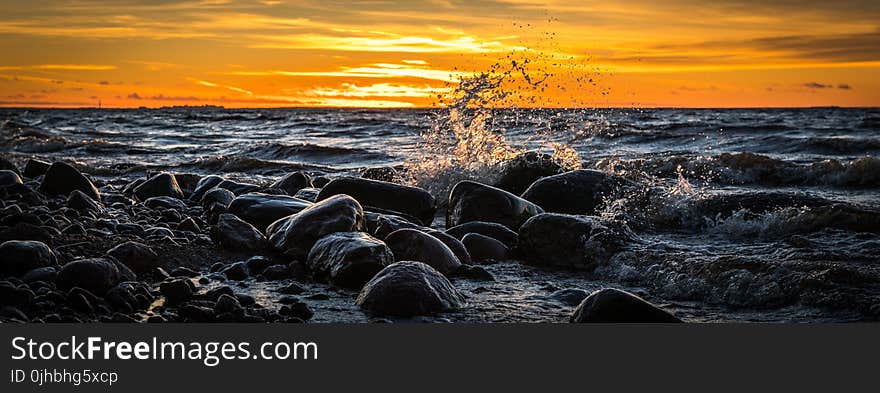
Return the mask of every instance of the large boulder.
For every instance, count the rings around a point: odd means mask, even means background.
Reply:
[[[114,258],[126,266],[138,275],[147,273],[160,266],[161,264],[159,257],[150,247],[144,244],[132,241],[128,241],[120,244],[108,250],[106,254]]]
[[[516,231],[528,218],[544,212],[540,207],[509,192],[487,185],[471,181],[461,181],[455,185],[450,193],[446,224],[449,228],[465,223],[475,221],[482,221],[499,223],[510,229]]]
[[[201,201],[203,196],[209,191],[214,188],[224,180],[222,177],[215,175],[210,175],[201,178],[196,185],[191,195],[190,196],[190,200],[197,201]]]
[[[216,185],[216,187],[226,189],[232,191],[235,195],[239,195],[256,191],[261,187],[253,184],[242,183],[229,180],[224,180]]]
[[[0,187],[3,187],[15,184],[23,184],[21,177],[15,172],[11,170],[7,170],[3,169],[5,170],[0,170]]]
[[[518,255],[528,264],[537,265],[563,267],[588,270],[606,262],[633,238],[625,228],[612,227],[601,222],[598,217],[568,215],[553,213],[544,213],[531,218],[520,228],[519,235]]]
[[[522,194],[523,198],[540,206],[547,212],[571,214],[595,214],[598,207],[603,203],[605,198],[624,188],[635,184],[619,176],[593,170],[575,170],[537,180]]]
[[[106,258],[93,258],[89,259],[82,259],[68,263],[62,267],[57,276],[56,283],[61,290],[68,290],[75,287],[83,288],[96,295],[102,296],[109,290],[123,280],[123,275],[114,261]]]
[[[462,238],[461,242],[466,248],[468,253],[475,262],[480,262],[488,260],[502,261],[510,258],[510,251],[506,245],[498,240],[478,233],[469,233]]]
[[[472,259],[465,246],[460,240],[444,232],[430,228],[424,228],[422,231],[436,238],[445,244],[449,248],[462,264],[469,265],[472,263]]]
[[[213,188],[205,193],[199,202],[202,206],[206,208],[215,204],[219,204],[225,208],[228,208],[229,204],[235,199],[235,194],[228,190],[219,188]]]
[[[332,233],[340,232],[363,231],[365,227],[364,214],[363,209],[357,200],[347,195],[336,195],[312,205],[295,214],[286,217],[272,223],[266,230],[269,239],[270,245],[278,251],[295,258],[302,260],[306,258],[313,245],[322,237]]]
[[[0,156],[0,170],[9,170],[15,172],[15,173],[20,175],[21,173],[17,166],[5,157],[4,156]]]
[[[40,192],[53,195],[69,195],[71,191],[77,190],[81,191],[91,198],[97,201],[101,200],[99,192],[92,182],[76,169],[68,164],[61,162],[55,162],[50,167],[44,176],[39,188]]]
[[[362,178],[350,177],[342,177],[333,180],[323,187],[317,198],[318,201],[325,199],[338,194],[347,194],[359,201],[366,208],[377,208],[406,214],[421,220],[421,224],[428,225],[432,222],[436,211],[435,202],[433,196],[423,189],[387,182]]]
[[[69,195],[66,202],[67,207],[82,212],[92,212],[99,213],[104,211],[103,207],[96,201],[91,198],[80,190],[74,190]]]
[[[279,189],[290,195],[295,195],[300,189],[312,187],[311,180],[307,174],[298,171],[287,174],[272,184],[270,188]]]
[[[248,193],[237,197],[228,204],[228,209],[230,213],[234,214],[243,220],[249,223],[261,231],[265,231],[268,226],[274,222],[280,219],[299,212],[312,205],[311,202],[284,195],[275,195],[260,193]]]
[[[249,250],[252,251],[263,250],[266,246],[266,239],[261,231],[258,230],[250,224],[240,219],[232,214],[225,213],[220,215],[216,224],[211,227],[211,237],[222,247],[230,250],[239,251]]]
[[[390,265],[386,267],[364,285],[356,301],[361,308],[372,315],[383,316],[398,316],[405,317],[434,314],[459,309],[466,305],[465,297],[441,274],[427,264],[419,262],[402,261]]]
[[[164,172],[156,175],[134,188],[134,195],[141,200],[146,200],[153,197],[162,197],[160,196],[182,199],[183,193],[174,175],[170,173]]]
[[[529,151],[518,155],[505,163],[501,170],[500,175],[494,186],[517,195],[521,194],[534,182],[541,178],[558,174],[564,172],[564,169],[554,161],[551,155],[534,151]]]
[[[47,172],[51,165],[50,163],[34,159],[30,159],[26,162],[23,176],[29,178],[35,178],[43,175]]]
[[[156,210],[172,209],[177,210],[183,210],[187,208],[186,203],[182,200],[174,197],[164,196],[156,196],[146,199],[143,203],[145,207]]]
[[[605,288],[594,292],[585,298],[577,307],[570,318],[570,322],[575,323],[682,323],[683,321],[666,311],[628,292],[611,288]]]
[[[470,233],[476,233],[493,238],[503,243],[509,248],[514,248],[518,242],[518,234],[506,227],[498,223],[474,221],[461,224],[448,229],[445,232],[460,240],[466,235]]]
[[[316,242],[309,253],[307,261],[307,265],[314,277],[319,280],[327,281],[336,286],[353,289],[359,289],[378,272],[394,261],[394,257],[390,249],[381,241],[365,233],[359,232],[337,232],[323,237]]]
[[[56,257],[52,250],[44,243],[38,241],[24,240],[10,240],[0,244],[0,277],[15,276],[20,276],[34,269],[45,267],[54,266],[57,264]]]
[[[366,222],[368,231],[379,239],[383,239],[396,230],[407,228],[411,229],[424,230],[428,229],[428,228],[410,221],[403,217],[397,215],[366,212],[367,221]]]
[[[415,229],[400,229],[390,234],[385,238],[385,242],[391,250],[396,261],[416,261],[425,263],[444,274],[447,275],[455,271],[462,264],[450,248],[437,238]]]

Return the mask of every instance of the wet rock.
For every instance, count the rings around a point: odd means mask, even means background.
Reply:
[[[207,307],[190,304],[186,304],[178,309],[178,315],[186,322],[204,323],[213,322],[215,318],[215,314],[213,309]]]
[[[57,265],[55,253],[43,242],[26,240],[11,240],[0,244],[0,277],[16,276],[20,276],[34,269],[53,266]]]
[[[211,227],[211,236],[220,246],[230,250],[238,250],[242,251],[247,250],[254,251],[263,250],[266,246],[266,240],[261,232],[248,223],[231,214],[226,213],[220,215],[217,224]]]
[[[462,264],[468,265],[472,264],[472,259],[465,246],[460,240],[444,232],[428,228],[422,231],[436,238],[445,244],[449,248]]]
[[[89,212],[100,213],[104,211],[103,207],[97,202],[79,190],[74,190],[69,195],[66,202],[67,207],[82,212]]]
[[[520,228],[518,254],[526,263],[534,265],[564,267],[589,270],[605,263],[626,244],[633,239],[626,229],[608,227],[596,217],[567,215],[554,213],[544,213],[530,219]]]
[[[86,297],[81,294],[74,294],[68,298],[68,304],[74,309],[80,312],[90,314],[88,313],[93,313],[94,310],[92,305]]]
[[[148,198],[144,201],[144,205],[150,209],[159,210],[165,209],[184,210],[188,207],[182,200],[176,198],[165,196],[157,196]]]
[[[182,277],[193,278],[199,276],[198,272],[192,269],[182,266],[176,268],[171,271],[170,276],[175,277]]]
[[[208,191],[213,189],[225,179],[215,175],[210,175],[208,176],[202,177],[196,185],[195,188],[190,196],[190,200],[195,201],[201,201],[203,197]]]
[[[354,198],[367,208],[379,208],[407,214],[416,218],[424,225],[429,225],[433,220],[436,210],[434,198],[425,190],[382,181],[352,177],[342,177],[333,180],[322,188],[317,198],[318,202],[334,195],[345,194]]]
[[[221,270],[221,271],[228,279],[238,281],[245,280],[249,276],[250,272],[245,262],[237,262],[228,266]]]
[[[522,194],[523,198],[542,207],[547,212],[571,214],[596,214],[598,206],[602,204],[604,199],[626,186],[633,187],[633,183],[619,176],[593,170],[575,170],[552,176],[543,178],[535,182]]]
[[[605,288],[592,293],[580,303],[570,318],[570,322],[575,323],[680,323],[684,322],[672,314],[628,292],[611,288]]]
[[[42,267],[40,268],[36,268],[29,271],[22,276],[21,275],[21,280],[26,283],[30,283],[39,281],[48,282],[52,282],[56,280],[57,274],[57,269],[54,267]]]
[[[229,211],[261,231],[265,231],[269,225],[278,220],[299,212],[312,205],[311,202],[284,195],[273,195],[261,193],[248,193],[235,198],[228,206]]]
[[[396,261],[416,261],[425,263],[443,274],[449,274],[459,267],[461,263],[452,251],[441,241],[437,238],[420,231],[411,229],[401,229],[390,234],[386,237],[385,242],[392,252]]]
[[[34,159],[28,159],[25,165],[25,168],[23,174],[24,177],[33,179],[44,175],[48,170],[51,165],[50,163]]]
[[[466,248],[473,261],[480,262],[487,260],[491,260],[500,261],[510,259],[510,251],[505,244],[493,238],[477,233],[469,233],[463,237],[461,241]]]
[[[120,244],[107,251],[107,255],[112,257],[126,266],[138,275],[142,275],[148,273],[161,265],[158,255],[148,246],[144,244],[132,241],[128,241]]]
[[[282,280],[288,278],[290,274],[289,270],[286,265],[273,265],[264,269],[262,273],[261,273],[265,279],[272,281]]]
[[[30,318],[20,310],[14,307],[8,306],[0,307],[0,319],[18,322],[28,322]]]
[[[582,289],[576,288],[566,288],[564,289],[558,290],[552,293],[548,296],[549,298],[565,304],[571,306],[576,306],[582,302],[590,293]]]
[[[160,286],[159,291],[166,299],[171,304],[180,304],[192,298],[193,294],[193,289],[188,279],[172,279],[174,280],[163,282]]]
[[[495,281],[494,277],[489,271],[484,268],[480,266],[466,265],[462,265],[452,273],[452,276],[466,278],[474,280],[485,281]]]
[[[298,318],[304,321],[311,319],[314,314],[308,305],[303,302],[299,301],[281,307],[279,314],[287,316],[292,317]]]
[[[447,216],[447,227],[453,227],[467,222],[482,221],[499,223],[514,231],[528,219],[533,216],[544,212],[541,208],[530,202],[510,193],[500,189],[472,181],[461,181],[454,186],[450,194]]]
[[[299,284],[294,282],[278,290],[279,293],[283,294],[298,295],[306,291],[305,290],[300,284]]]
[[[223,180],[215,187],[226,189],[232,192],[236,195],[241,195],[247,193],[253,192],[259,189],[260,187],[256,185],[244,183],[241,183],[229,180]]]
[[[200,204],[204,207],[210,206],[214,204],[218,204],[224,207],[228,208],[229,204],[235,199],[235,194],[228,190],[220,188],[215,188],[206,192],[200,200]]]
[[[71,191],[77,190],[81,191],[91,198],[97,201],[101,200],[100,194],[92,182],[76,169],[68,164],[60,162],[55,162],[50,167],[44,176],[38,191],[52,195],[69,195]]]
[[[421,225],[414,223],[403,217],[397,215],[373,213],[368,212],[365,217],[371,218],[375,217],[375,220],[367,220],[367,228],[369,232],[379,239],[383,239],[393,232],[400,229],[407,229],[426,230],[427,228]]]
[[[465,306],[465,297],[440,273],[428,265],[420,262],[411,262],[405,261],[392,264],[383,269],[366,284],[361,291],[356,301],[357,305],[370,314],[378,316],[400,316],[405,317],[423,315],[429,315],[441,312],[455,310]]]
[[[242,311],[242,307],[238,300],[233,296],[226,294],[222,294],[217,300],[215,305],[214,310],[216,314],[231,313],[235,314]]]
[[[390,249],[381,241],[367,234],[359,232],[339,232],[325,236],[318,240],[312,248],[308,256],[307,265],[316,279],[329,282],[333,285],[345,288],[359,289],[378,272],[395,260]]]
[[[122,274],[117,266],[112,260],[105,258],[93,258],[77,260],[66,264],[60,269],[56,282],[59,289],[66,290],[75,287],[79,287],[100,296],[119,283],[122,279]]]
[[[469,233],[475,233],[490,237],[499,241],[509,248],[514,248],[518,242],[518,234],[506,227],[498,223],[474,221],[455,226],[445,231],[459,240]]]
[[[163,196],[180,199],[183,199],[183,194],[174,175],[170,173],[164,172],[152,177],[134,189],[134,195],[141,200],[146,200],[150,198]]]
[[[184,231],[196,233],[199,233],[201,230],[199,226],[193,218],[189,217],[183,220],[176,226],[179,231]]]
[[[0,170],[0,187],[7,186],[15,184],[23,184],[23,182],[19,175],[15,172],[10,170]]]
[[[337,232],[364,231],[364,213],[360,204],[354,199],[346,195],[336,195],[312,205],[296,214],[283,218],[271,224],[267,229],[270,244],[278,251],[295,258],[302,260],[306,258],[313,245],[322,237]]]
[[[534,151],[528,151],[517,156],[505,163],[498,180],[494,185],[501,189],[512,193],[516,195],[520,195],[533,183],[542,178],[558,174],[564,172],[563,168],[553,160],[551,155]]]
[[[3,156],[0,156],[0,170],[9,170],[15,172],[16,174],[20,174],[20,172],[16,165]]]
[[[312,187],[311,180],[307,174],[297,171],[285,175],[270,186],[272,188],[283,190],[288,195],[293,195],[303,188]]]
[[[324,176],[317,176],[312,179],[312,183],[314,187],[318,188],[322,188],[331,181],[330,179]]]
[[[25,286],[16,287],[11,283],[7,281],[0,281],[0,305],[21,307],[30,306],[35,297],[35,293]]]
[[[401,175],[392,167],[374,167],[372,168],[367,168],[361,172],[361,177],[367,179],[375,180],[394,183],[402,183],[403,179]]]
[[[254,273],[257,274],[261,273],[268,267],[276,264],[277,262],[269,258],[262,256],[253,256],[245,262],[249,270]]]

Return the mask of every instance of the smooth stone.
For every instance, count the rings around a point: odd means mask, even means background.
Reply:
[[[235,313],[241,311],[242,307],[239,301],[233,296],[226,294],[222,294],[217,300],[214,309],[215,313],[220,314],[228,312],[231,313]]]
[[[412,222],[403,217],[395,215],[383,214],[367,212],[365,217],[368,217],[367,226],[369,232],[379,239],[383,239],[393,232],[400,229],[413,229],[425,231],[429,228],[423,226]],[[375,217],[375,220],[370,220],[371,215]]]
[[[249,223],[261,231],[265,231],[269,225],[278,220],[299,212],[312,205],[314,203],[285,195],[275,195],[260,193],[249,193],[237,197],[228,204],[228,209],[230,213],[234,214],[243,220]]]
[[[597,217],[568,215],[555,213],[544,213],[531,218],[520,228],[519,237],[518,255],[525,262],[532,265],[564,267],[589,270],[607,262],[612,256],[631,240],[631,235],[625,230],[612,228],[600,222]]]
[[[13,163],[3,156],[0,156],[0,170],[9,170],[19,174],[21,173],[14,163]]]
[[[495,183],[496,187],[520,196],[531,184],[540,179],[545,177],[555,175],[564,172],[563,168],[553,160],[551,155],[534,151],[529,151],[521,154],[506,162],[502,168],[498,179]]]
[[[25,240],[10,240],[0,244],[0,277],[16,276],[20,276],[34,269],[48,267],[57,265],[57,260],[53,251],[44,243],[39,241]]]
[[[151,209],[157,210],[164,209],[185,210],[188,206],[182,200],[177,198],[165,196],[156,196],[148,198],[144,202],[145,206]]]
[[[15,172],[11,170],[0,170],[0,187],[3,187],[15,184],[23,184],[21,177]]]
[[[159,257],[148,245],[132,241],[128,241],[117,245],[109,250],[105,253],[125,265],[138,275],[142,275],[151,271],[157,267],[162,266]]]
[[[288,195],[293,195],[303,188],[312,187],[311,180],[307,174],[298,171],[287,174],[272,184],[269,188],[273,188],[283,190]]]
[[[605,288],[592,293],[582,301],[574,311],[570,319],[571,323],[683,323],[683,321],[672,314],[628,292],[611,288]]]
[[[224,180],[216,185],[216,187],[226,189],[232,191],[236,195],[241,195],[247,193],[253,192],[259,189],[259,186],[251,184],[241,183],[229,180]]]
[[[461,181],[455,185],[450,193],[446,225],[450,228],[464,223],[476,221],[495,222],[515,231],[529,218],[544,212],[539,206],[508,192],[491,186],[471,181]]]
[[[442,241],[435,237],[420,231],[412,229],[400,229],[390,234],[386,237],[385,242],[392,252],[396,261],[413,261],[422,262],[430,266],[443,274],[450,274],[462,264],[450,248],[445,245]]]
[[[542,207],[547,212],[570,214],[582,214],[591,215],[597,213],[597,208],[603,203],[604,199],[626,186],[631,186],[635,184],[622,177],[594,170],[575,170],[556,175],[543,178],[535,182],[522,194],[523,198]]]
[[[436,209],[434,197],[425,190],[393,183],[375,180],[353,177],[342,177],[333,180],[323,187],[317,198],[318,201],[340,194],[346,194],[354,198],[367,208],[373,207],[407,214],[416,218],[426,225],[430,224],[433,220]]]
[[[307,259],[307,265],[315,278],[322,281],[327,281],[333,285],[345,288],[359,289],[377,273],[395,260],[390,248],[382,241],[362,232],[339,232],[327,235],[318,240],[312,248]]]
[[[305,259],[312,247],[320,238],[332,233],[341,232],[363,231],[365,227],[363,210],[360,204],[353,198],[347,195],[336,195],[314,204],[297,213],[274,222],[267,229],[270,244],[275,250],[283,253],[288,256],[301,260]]]
[[[462,264],[468,265],[472,264],[472,259],[465,245],[458,239],[442,231],[431,229],[429,228],[422,231],[436,238],[445,244],[449,248]]]
[[[564,289],[558,290],[552,293],[548,296],[549,298],[571,306],[576,306],[582,302],[590,293],[585,290],[577,288],[566,288]]]
[[[250,224],[240,219],[232,214],[226,213],[219,216],[217,224],[211,227],[211,237],[222,247],[231,250],[244,250],[255,251],[264,249],[266,246],[266,239],[262,233]]]
[[[89,211],[97,213],[100,213],[104,211],[103,207],[97,202],[84,193],[78,190],[75,190],[71,192],[66,201],[67,207],[82,212]]]
[[[442,274],[426,264],[419,262],[402,261],[387,266],[364,285],[355,303],[371,315],[380,316],[397,316],[406,317],[433,314],[460,309],[466,305],[465,297]]]
[[[171,304],[180,304],[192,298],[193,294],[193,289],[188,279],[182,278],[164,282],[160,284],[159,291],[166,299]]]
[[[236,262],[224,268],[221,271],[225,276],[231,280],[238,281],[244,280],[251,274],[245,262]]]
[[[26,283],[37,282],[37,281],[50,282],[55,281],[58,273],[58,269],[51,266],[36,268],[29,271],[21,276],[21,280]]]
[[[264,278],[271,281],[275,281],[285,279],[289,277],[290,273],[288,267],[285,265],[271,265],[264,269],[261,274]]]
[[[24,177],[33,179],[43,175],[47,172],[51,165],[51,163],[39,160],[33,159],[28,159],[28,161],[26,162],[23,174]]]
[[[71,191],[77,190],[81,191],[94,200],[101,201],[100,193],[90,180],[76,169],[68,164],[61,162],[55,162],[50,167],[45,174],[38,190],[46,194],[59,195],[69,195]]]
[[[59,289],[66,290],[76,287],[83,288],[96,295],[103,296],[107,291],[115,286],[123,280],[123,275],[120,271],[116,263],[109,259],[105,258],[91,258],[78,260],[65,264],[59,272],[56,281]]]
[[[515,232],[504,226],[498,223],[474,221],[455,226],[446,230],[446,232],[458,239],[462,239],[466,235],[470,233],[475,233],[490,237],[503,243],[509,248],[513,248],[517,245],[519,235]]]
[[[510,259],[510,251],[505,244],[493,238],[477,233],[469,233],[463,237],[461,241],[466,248],[473,261],[480,262],[490,260],[500,261]]]
[[[213,188],[205,193],[199,202],[204,207],[210,206],[214,204],[219,204],[223,206],[228,208],[229,204],[235,199],[235,195],[230,191],[226,189],[218,188]]]
[[[141,200],[146,200],[155,197],[168,197],[182,199],[183,193],[174,175],[170,173],[164,172],[152,177],[134,189],[134,195]]]
[[[219,176],[215,175],[210,175],[201,178],[196,185],[195,188],[190,196],[190,200],[195,201],[201,201],[203,197],[208,191],[213,189],[224,180],[224,179]]]
[[[198,233],[202,230],[200,227],[192,217],[188,217],[183,220],[176,226],[179,231],[185,231],[189,232]]]
[[[297,191],[293,196],[297,198],[312,202],[316,202],[321,189],[315,188],[308,187],[310,188],[303,188]]]

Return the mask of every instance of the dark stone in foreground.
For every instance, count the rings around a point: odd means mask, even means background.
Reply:
[[[199,181],[196,185],[195,188],[190,196],[190,200],[197,201],[201,201],[203,196],[209,191],[214,188],[224,180],[224,179],[219,176],[215,175],[210,175],[202,178]]]
[[[429,225],[433,220],[436,209],[433,196],[423,189],[382,181],[352,177],[341,177],[331,181],[322,188],[317,198],[318,202],[337,194],[346,194],[354,198],[366,208],[373,207],[407,214],[416,218],[424,225]]]
[[[522,194],[523,198],[540,206],[547,212],[571,214],[595,214],[598,206],[603,203],[603,199],[617,191],[622,187],[633,184],[622,177],[594,170],[577,170],[543,178],[535,182]]]
[[[141,200],[146,200],[153,197],[160,197],[162,196],[181,199],[183,198],[183,193],[178,184],[174,174],[163,172],[152,177],[134,189],[134,195]]]
[[[565,170],[553,160],[551,155],[534,151],[528,151],[517,156],[506,162],[496,183],[495,186],[501,189],[512,193],[518,195],[522,194],[530,185],[541,178],[558,174]]]
[[[359,289],[378,272],[394,261],[394,257],[390,249],[381,241],[365,233],[357,232],[341,232],[327,235],[317,241],[310,251],[307,262],[309,268],[315,278],[319,280],[327,280],[332,284],[344,288]]]
[[[71,262],[63,266],[59,273],[56,281],[59,288],[65,290],[76,287],[83,288],[96,295],[102,296],[110,289],[117,285],[124,278],[116,264],[108,258],[93,258],[91,259],[84,259]]]
[[[452,251],[442,241],[435,237],[414,229],[401,229],[390,234],[386,237],[385,242],[391,250],[396,261],[416,261],[425,263],[443,274],[449,274],[458,268],[462,264]]]
[[[288,174],[284,176],[271,185],[270,188],[280,189],[288,195],[294,195],[301,189],[312,186],[310,177],[305,173],[297,171]]]
[[[466,248],[468,253],[475,262],[481,262],[487,260],[491,260],[500,261],[510,259],[510,252],[507,246],[503,243],[493,238],[477,233],[469,233],[463,237],[461,241]]]
[[[444,276],[428,265],[418,262],[396,262],[383,269],[364,286],[356,301],[361,308],[372,315],[381,316],[398,316],[405,317],[423,315],[429,315],[441,312],[455,310],[465,306],[465,298]]]
[[[682,323],[683,321],[666,311],[628,292],[616,289],[606,288],[594,292],[584,299],[576,309],[570,319],[571,323]]]
[[[260,231],[265,231],[268,226],[279,219],[286,217],[299,212],[312,205],[311,202],[284,195],[273,195],[261,193],[249,193],[234,198],[228,205],[229,212],[252,225]]]
[[[129,241],[118,245],[107,251],[107,255],[111,256],[129,268],[134,272],[139,275],[147,273],[160,266],[159,257],[150,247],[144,244],[132,241]]]
[[[518,242],[518,235],[517,233],[498,223],[474,221],[455,226],[446,230],[447,233],[460,240],[469,233],[475,233],[490,237],[502,242],[509,248],[515,247]]]
[[[78,190],[75,190],[70,193],[66,202],[67,206],[80,212],[87,212],[89,211],[97,213],[103,212],[103,208],[101,205],[84,193]]]
[[[26,240],[22,241],[18,240],[11,240],[0,244],[0,277],[15,276],[20,276],[34,269],[53,266],[57,265],[55,253],[43,242]]]
[[[165,282],[160,285],[160,292],[165,296],[167,301],[171,304],[179,304],[188,300],[193,296],[193,290],[191,285],[187,279],[175,279],[170,281]]]
[[[322,237],[335,232],[344,232],[361,231],[365,229],[364,213],[360,204],[354,199],[347,195],[336,195],[312,205],[300,212],[281,219],[273,223],[267,228],[267,232],[270,244],[276,250],[296,259],[304,260],[315,243]]]
[[[256,251],[266,248],[266,239],[261,232],[248,223],[231,214],[226,213],[220,215],[217,224],[211,227],[211,236],[221,247],[235,251]]]
[[[461,181],[454,186],[450,194],[446,225],[450,228],[465,223],[475,221],[482,221],[499,223],[512,230],[517,230],[528,218],[544,212],[541,208],[530,202],[506,191],[483,184],[471,181]]]
[[[565,267],[579,269],[592,269],[601,264],[605,263],[621,248],[631,240],[630,234],[623,229],[612,228],[600,222],[597,217],[568,215],[553,213],[544,213],[531,218],[520,228],[518,254],[526,263],[534,265]]]
[[[47,172],[51,165],[50,163],[34,159],[30,159],[26,162],[23,176],[29,178],[35,178],[43,175]]]
[[[0,170],[0,186],[7,186],[15,184],[23,184],[23,182],[19,175],[15,172],[11,170]]]
[[[101,200],[99,192],[92,182],[76,169],[68,164],[61,162],[54,162],[46,173],[39,188],[40,192],[53,195],[69,195],[71,191],[77,190],[81,191],[91,198],[97,201]]]

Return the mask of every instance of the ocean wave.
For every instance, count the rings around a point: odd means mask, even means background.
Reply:
[[[266,143],[260,143],[246,147],[235,154],[253,156],[262,158],[278,160],[303,160],[310,161],[314,160],[335,161],[347,161],[382,160],[390,158],[389,155],[360,148],[352,148],[336,146],[330,146],[307,143],[293,144],[287,144],[275,142],[270,142]]]
[[[328,166],[274,161],[251,157],[239,156],[211,156],[197,159],[179,164],[175,167],[185,168],[219,174],[229,172],[250,172],[260,170],[281,170],[285,171],[306,170],[335,171],[336,169]]]

